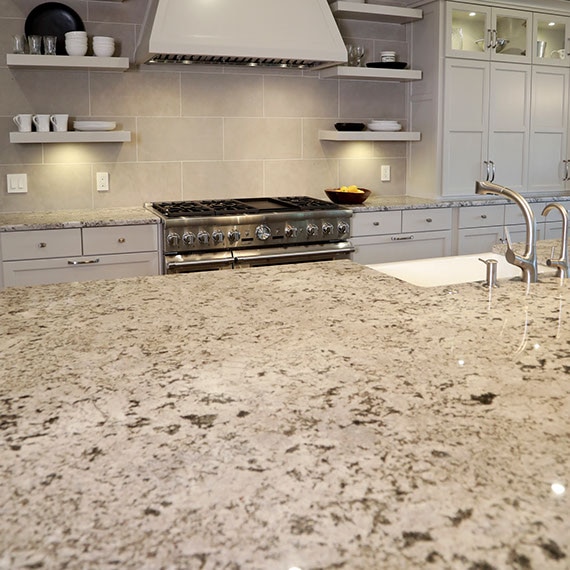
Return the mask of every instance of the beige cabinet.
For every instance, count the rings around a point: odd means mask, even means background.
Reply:
[[[492,250],[493,246],[502,241],[504,237],[504,205],[486,205],[484,206],[477,206],[463,207],[459,208],[458,217],[457,244],[456,250],[458,255],[463,255],[487,252]]]
[[[452,208],[431,208],[430,209],[396,210],[385,212],[370,212],[354,213],[351,240],[356,250],[352,259],[358,263],[369,264],[414,259],[448,256],[452,254]]]
[[[0,234],[0,243],[4,286],[21,286],[65,282],[140,276],[145,275],[155,275],[159,273],[158,241],[158,230],[155,224],[144,225],[112,226],[5,232]]]
[[[522,63],[530,63],[532,59],[531,43],[532,39],[532,13],[525,11],[493,6],[486,6],[455,2],[448,2],[446,6],[446,56],[452,57]]]

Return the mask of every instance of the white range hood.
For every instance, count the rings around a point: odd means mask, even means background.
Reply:
[[[282,67],[320,67],[347,62],[347,52],[342,38],[326,0],[150,0],[141,37],[135,56],[136,63],[210,63],[277,66]]]

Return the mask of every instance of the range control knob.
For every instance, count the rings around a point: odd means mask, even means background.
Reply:
[[[212,239],[214,244],[218,244],[222,243],[224,239],[224,235],[222,231],[220,230],[214,230],[212,233]]]
[[[284,231],[285,237],[290,238],[297,238],[298,228],[290,225],[287,225]]]
[[[207,231],[199,231],[197,236],[199,243],[203,245],[207,245],[209,243],[210,237]]]
[[[195,242],[196,238],[195,234],[191,232],[186,232],[185,234],[184,232],[182,239],[183,239],[183,243],[188,246],[192,246]]]
[[[263,224],[257,227],[255,231],[255,234],[258,239],[264,241],[268,239],[271,235],[271,229],[267,226]]]
[[[230,243],[235,243],[239,241],[241,237],[239,230],[235,229],[228,231],[228,239]]]
[[[180,241],[180,235],[174,232],[170,232],[167,237],[167,241],[168,245],[173,246],[175,247],[179,245]]]
[[[316,236],[318,232],[318,228],[317,225],[313,224],[308,224],[307,229],[307,235],[310,236]]]
[[[331,223],[325,222],[322,226],[322,231],[323,235],[329,235],[331,234],[333,230],[333,226]]]
[[[338,223],[338,231],[339,235],[344,235],[349,233],[350,227],[348,223],[349,222],[342,221]]]

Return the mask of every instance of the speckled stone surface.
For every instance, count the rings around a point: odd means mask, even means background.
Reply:
[[[438,200],[409,196],[383,196],[372,194],[363,205],[350,206],[354,212],[398,210],[407,210],[429,208],[438,208],[463,207],[513,203],[509,200],[494,196],[488,197],[473,196],[473,198],[469,198],[450,200]],[[559,196],[529,195],[524,195],[529,203],[536,202],[545,202],[560,201],[564,203],[570,200],[570,195]]]
[[[142,207],[133,207],[131,208],[124,208],[89,210],[78,210],[43,212],[27,212],[5,213],[0,214],[0,231],[38,230],[77,227],[89,227],[119,225],[158,224],[161,220],[149,211]]]
[[[0,568],[132,569],[333,570],[481,569],[560,570],[570,568],[570,509],[568,492],[556,495],[551,485],[570,485],[570,288],[554,276],[527,289],[520,281],[507,282],[491,292],[476,284],[428,289],[419,289],[347,261],[239,270],[1,290],[0,296]]]

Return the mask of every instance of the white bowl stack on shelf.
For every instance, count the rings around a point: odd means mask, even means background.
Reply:
[[[114,54],[115,48],[115,43],[114,38],[110,37],[100,36],[93,36],[93,51],[95,56],[102,57],[110,57]]]
[[[372,131],[377,131],[396,132],[401,130],[402,126],[399,122],[392,120],[373,120],[367,124],[368,129]]]
[[[72,31],[65,33],[65,42],[66,52],[71,56],[84,56],[87,52],[88,47],[87,34],[85,31]]]

